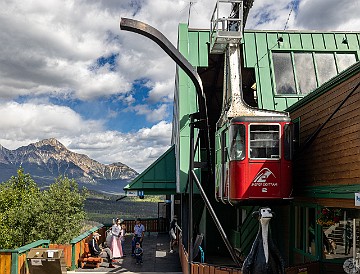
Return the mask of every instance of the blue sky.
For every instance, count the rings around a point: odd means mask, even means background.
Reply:
[[[47,138],[56,138],[74,152],[83,153],[104,164],[122,162],[140,172],[153,162],[170,146],[175,64],[157,45],[146,38],[119,29],[120,17],[128,17],[143,21],[157,28],[176,44],[178,23],[189,21],[192,28],[207,28],[216,0],[195,0],[188,19],[190,1],[170,0],[46,0],[25,1],[15,0],[0,2],[0,64],[0,144],[9,149],[13,149]],[[250,29],[284,29],[288,17],[287,29],[336,30],[360,31],[359,0],[342,1],[328,0],[275,1],[255,0],[249,15],[246,27]]]

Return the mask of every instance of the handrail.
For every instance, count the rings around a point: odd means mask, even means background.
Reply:
[[[40,246],[44,247],[48,247],[49,246],[50,240],[39,240],[34,242],[20,247],[15,249],[0,249],[0,254],[4,253],[11,254],[9,258],[6,258],[7,261],[10,262],[10,269],[5,269],[5,274],[18,274],[20,270],[18,269],[23,268],[24,268],[26,264],[26,255],[29,250]],[[1,270],[4,271],[3,267]]]
[[[21,254],[33,248],[43,245],[47,246],[50,244],[50,240],[39,240],[34,242],[20,247],[15,249],[0,249],[0,253],[16,253]]]
[[[104,225],[102,224],[96,227],[94,227],[91,229],[78,236],[70,241],[70,244],[74,244],[82,240],[97,230],[103,227]]]
[[[176,229],[180,231],[181,233],[182,231],[181,227],[176,224]]]
[[[80,235],[71,240],[70,243],[72,247],[71,262],[71,269],[74,270],[75,270],[77,264],[76,260],[77,261],[76,257],[80,254],[76,255],[76,246],[80,241],[80,247],[81,245],[81,241],[85,239],[94,232],[100,229],[105,226],[102,223],[101,225],[94,227]]]

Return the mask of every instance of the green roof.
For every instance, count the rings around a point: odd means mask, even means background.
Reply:
[[[131,182],[131,183],[124,187],[124,190],[127,191],[139,190],[144,191],[144,195],[155,195],[176,194],[175,167],[175,149],[174,144],[161,156],[151,165]]]

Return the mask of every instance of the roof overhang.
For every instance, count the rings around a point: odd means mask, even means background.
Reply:
[[[175,150],[175,146],[173,145],[161,156],[151,165],[124,188],[125,192],[132,191],[140,191],[144,195],[157,195],[176,194],[176,185]]]

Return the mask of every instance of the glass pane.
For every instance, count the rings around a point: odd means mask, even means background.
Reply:
[[[311,53],[295,53],[294,55],[295,63],[296,75],[299,87],[299,94],[306,94],[308,93],[316,88],[316,78],[314,65],[312,55]]]
[[[319,85],[321,85],[337,74],[335,63],[334,54],[316,53],[315,56],[317,66],[318,74]]]
[[[276,88],[276,93],[279,94],[296,94],[295,84],[294,79],[293,68],[291,60],[291,56],[290,53],[273,53],[273,60],[275,76]]]
[[[250,125],[250,157],[254,159],[255,158],[259,158],[264,159],[268,158],[273,159],[280,159],[279,144],[279,125]]]
[[[316,242],[315,237],[316,233],[315,229],[315,208],[306,208],[306,221],[308,229],[307,234],[306,240],[308,244],[308,248],[307,252],[315,256],[316,254]]]
[[[323,208],[318,214],[317,219],[317,223],[322,225],[322,230],[323,254],[326,259],[332,259],[345,258],[352,257],[354,249],[353,243],[354,235],[360,235],[359,234],[359,229],[360,225],[359,220],[360,214],[359,210],[355,209],[333,208]],[[357,236],[356,237],[356,252],[358,252],[359,246],[359,237]]]
[[[355,54],[346,54],[338,53],[337,55],[336,53],[338,67],[339,71],[340,72],[344,70],[349,67],[355,63],[356,63],[356,59]]]
[[[295,247],[300,250],[303,250],[303,246],[304,230],[304,212],[303,208],[295,206],[295,211]]]
[[[243,125],[231,125],[230,130],[230,160],[243,160],[245,157],[245,126]]]
[[[284,126],[284,156],[286,160],[291,160],[292,158],[293,140],[292,136],[293,128],[292,130],[292,125],[289,124]]]

